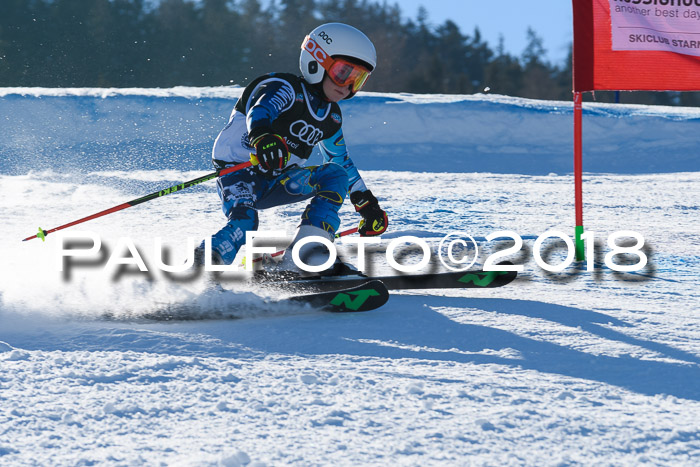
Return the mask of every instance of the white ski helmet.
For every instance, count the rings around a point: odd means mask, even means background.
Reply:
[[[335,57],[341,56],[357,62],[367,67],[370,72],[376,67],[376,50],[370,39],[359,30],[349,25],[341,23],[329,23],[319,26],[311,31],[302,44],[302,48],[300,56],[300,69],[306,81],[312,84],[320,83],[324,77],[325,69],[319,64],[326,56]]]

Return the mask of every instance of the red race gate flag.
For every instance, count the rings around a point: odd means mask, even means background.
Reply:
[[[700,0],[572,0],[574,28],[573,63],[574,117],[574,165],[576,221],[576,259],[584,260],[582,189],[582,92],[600,90],[700,91]]]
[[[573,0],[574,35],[573,90],[578,92],[602,90],[700,91],[700,0]]]

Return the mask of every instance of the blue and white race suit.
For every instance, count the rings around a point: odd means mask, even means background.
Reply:
[[[342,130],[342,115],[338,104],[325,100],[317,86],[310,85],[301,78],[291,74],[268,74],[260,77],[247,86],[234,108],[227,125],[219,134],[215,142],[212,154],[214,165],[221,168],[247,161],[255,150],[250,143],[250,134],[275,133],[284,139],[290,151],[290,157],[286,166],[268,178],[253,167],[226,175],[218,179],[217,188],[228,223],[212,237],[212,246],[226,264],[231,264],[245,241],[245,232],[258,229],[258,210],[297,202],[310,199],[300,223],[321,228],[333,235],[340,225],[338,211],[348,193],[367,189],[357,169],[348,154]],[[320,149],[324,163],[317,166],[304,166],[316,145]]]

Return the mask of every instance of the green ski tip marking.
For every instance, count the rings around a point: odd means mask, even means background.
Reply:
[[[43,241],[41,242],[45,241],[46,233],[41,227],[39,227],[39,231],[37,235],[37,238],[39,238]]]
[[[356,311],[372,296],[376,296],[380,295],[376,290],[372,289],[362,290],[344,293],[339,293],[331,300],[330,304],[336,306],[343,306],[348,309]],[[354,299],[348,295],[355,295]]]
[[[492,283],[498,276],[508,273],[505,271],[486,271],[484,272],[467,274],[460,278],[457,282],[467,283],[471,282],[476,285],[481,287],[485,287]]]

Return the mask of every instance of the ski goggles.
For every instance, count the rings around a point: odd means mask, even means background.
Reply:
[[[365,67],[361,65],[353,63],[343,58],[334,58],[328,55],[316,41],[307,36],[302,46],[326,71],[331,80],[337,85],[342,87],[351,86],[352,92],[354,93],[360,90],[366,82],[371,72]]]

